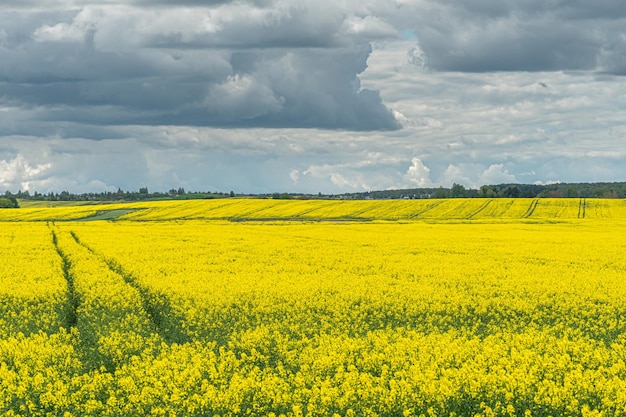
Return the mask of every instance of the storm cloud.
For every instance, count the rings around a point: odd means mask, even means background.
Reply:
[[[377,37],[393,35],[393,28],[351,16],[344,11],[321,9],[316,2],[259,6],[242,3],[218,3],[213,7],[161,6],[140,7],[148,2],[136,2],[131,6],[116,4],[89,4],[76,9],[9,10],[0,17],[3,29],[0,69],[4,104],[25,108],[38,108],[33,118],[57,122],[68,121],[100,125],[166,125],[278,127],[310,127],[357,130],[386,130],[399,128],[391,112],[383,103],[377,91],[361,88],[357,75],[364,71],[371,48],[369,41]]]
[[[403,6],[408,12],[402,20],[402,24],[411,29],[415,34],[431,68],[438,70],[483,72],[490,71],[533,71],[594,70],[620,74],[624,73],[623,53],[626,42],[626,4],[609,0],[597,1],[582,0],[576,1],[508,1],[496,2],[480,0],[454,1],[415,0],[406,2]]]
[[[8,0],[0,12],[0,190],[77,191],[183,187],[194,190],[338,192],[403,187],[450,185],[455,182],[470,186],[499,182],[616,181],[626,178],[624,143],[626,120],[626,5],[612,0],[503,0],[347,0],[339,2],[304,0],[181,0],[91,0]]]

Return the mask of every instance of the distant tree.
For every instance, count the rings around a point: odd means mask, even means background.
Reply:
[[[6,200],[9,202],[8,203],[4,201],[2,203],[3,207],[1,208],[18,208],[19,206],[18,202],[16,197],[9,192],[7,191],[2,199],[2,200]]]
[[[450,191],[450,197],[455,198],[463,198],[467,197],[467,191],[464,186],[460,184],[454,183]]]
[[[563,194],[560,191],[556,190],[543,190],[539,195],[539,197],[543,198],[547,197],[548,198],[563,198]]]
[[[521,196],[521,192],[520,188],[516,185],[509,185],[502,190],[502,193],[503,197],[512,198],[518,198]]]
[[[574,187],[571,186],[567,188],[566,193],[566,197],[569,198],[575,198],[579,197],[579,193],[577,189]]]
[[[477,197],[488,198],[493,198],[497,196],[497,192],[490,186],[486,185],[484,185],[478,190],[477,195]]]
[[[229,197],[235,197],[235,195],[234,191],[231,190],[229,195],[231,196]]]
[[[603,198],[612,198],[610,199],[618,198],[618,195],[616,191],[612,189],[604,190],[601,196]]]
[[[433,198],[439,199],[444,198],[448,198],[450,195],[449,190],[444,188],[440,186],[437,190],[435,190],[433,194]]]
[[[141,187],[139,190],[139,194],[149,194],[148,188],[146,187]]]
[[[16,208],[18,207],[17,203],[15,203],[10,199],[5,197],[1,197],[0,200],[0,208]]]

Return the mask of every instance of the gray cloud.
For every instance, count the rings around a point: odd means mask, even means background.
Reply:
[[[473,1],[451,0],[443,2],[431,0],[419,0],[407,3],[410,17],[401,18],[402,24],[414,30],[420,46],[425,53],[429,67],[438,70],[481,72],[486,71],[542,71],[565,70],[596,70],[623,73],[620,50],[624,49],[624,29],[626,21],[626,4],[607,0],[598,2],[590,0],[570,1],[508,1],[496,2],[477,0]]]
[[[225,1],[17,0],[4,2],[0,17],[0,190],[77,191],[184,187],[189,190],[338,192],[460,183],[471,187],[493,182],[610,181],[626,179],[625,127],[626,6],[612,0],[466,0]]]
[[[344,10],[335,8],[330,12],[312,2],[273,5],[268,2],[262,8],[239,3],[189,9],[182,7],[156,9],[124,6],[86,6],[75,10],[56,13],[49,11],[11,11],[1,20],[21,22],[7,27],[0,37],[3,59],[0,63],[0,81],[3,91],[1,102],[6,105],[39,109],[33,117],[54,122],[75,122],[105,125],[159,124],[232,127],[241,126],[311,127],[357,130],[397,129],[399,125],[376,91],[360,88],[358,76],[364,70],[370,51],[368,37],[393,36],[393,29],[380,20],[354,17]]]

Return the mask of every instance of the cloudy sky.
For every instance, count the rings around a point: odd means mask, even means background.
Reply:
[[[626,2],[616,0],[346,0],[3,0],[0,12],[0,190],[88,192],[147,187],[152,191],[181,187],[197,191],[329,193],[460,184],[473,188],[483,184],[614,181],[626,181]]]

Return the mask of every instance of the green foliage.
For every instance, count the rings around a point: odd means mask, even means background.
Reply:
[[[286,193],[273,193],[272,198],[275,199],[291,199],[292,197],[290,194]]]
[[[520,198],[522,193],[518,185],[509,185],[504,188],[501,193],[503,197],[512,198]]]
[[[18,208],[19,206],[17,200],[12,196],[8,197],[4,197],[0,198],[0,208]]]
[[[464,186],[456,183],[454,183],[450,191],[450,196],[453,198],[463,198],[467,197],[467,191]]]
[[[463,185],[455,184],[450,188],[441,187],[435,188],[401,189],[395,190],[373,191],[358,193],[342,194],[337,197],[349,199],[371,199],[432,198],[457,198],[461,197],[478,198],[609,198],[626,198],[626,182],[616,182],[612,183],[560,183],[541,185],[543,184],[513,184],[483,185],[477,189],[466,189]]]
[[[432,195],[433,198],[448,198],[450,195],[449,190],[442,187],[439,187]]]
[[[7,206],[7,202],[2,200],[9,199],[17,207],[17,199],[29,201],[83,201],[87,202],[104,201],[137,201],[183,199],[187,200],[196,199],[210,199],[242,196],[281,199],[425,199],[434,198],[438,199],[447,198],[626,198],[626,182],[615,182],[611,183],[570,183],[540,184],[493,184],[483,185],[477,189],[473,188],[467,188],[461,184],[454,183],[451,187],[400,189],[326,195],[321,193],[313,194],[277,192],[272,194],[237,194],[233,191],[227,192],[189,192],[181,187],[177,189],[173,188],[166,192],[149,192],[148,187],[142,187],[137,191],[124,191],[120,188],[115,192],[90,193],[74,194],[65,190],[59,193],[51,192],[47,194],[42,194],[36,191],[32,195],[27,191],[20,191],[14,195],[7,191],[0,200],[0,208]]]

